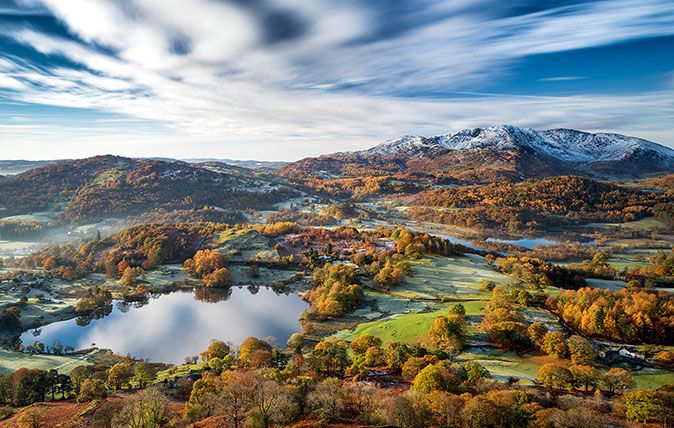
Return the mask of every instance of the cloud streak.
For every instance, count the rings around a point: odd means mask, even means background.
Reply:
[[[552,97],[499,96],[478,91],[526,56],[612,44],[636,39],[674,34],[674,3],[664,0],[598,1],[517,14],[492,1],[437,2],[426,0],[409,1],[407,10],[393,1],[267,0],[246,1],[184,0],[21,0],[26,10],[43,10],[68,28],[68,36],[17,22],[9,26],[3,37],[19,46],[35,50],[38,60],[30,61],[10,55],[0,55],[0,93],[10,99],[29,103],[97,110],[160,123],[175,131],[173,153],[181,142],[198,143],[212,151],[214,142],[222,143],[222,154],[232,157],[235,151],[257,158],[294,158],[336,148],[359,147],[403,133],[434,133],[467,126],[504,123],[541,127],[563,126],[594,130],[663,131],[671,124],[674,99],[671,89],[629,96],[580,94]],[[478,93],[435,99],[422,95],[428,92],[473,91]],[[0,137],[6,146],[17,143],[18,135]],[[572,75],[541,79],[547,81],[571,80]],[[104,126],[98,137],[111,138]]]

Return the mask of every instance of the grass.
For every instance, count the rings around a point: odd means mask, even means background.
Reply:
[[[56,355],[31,355],[23,353],[0,349],[0,373],[9,373],[21,368],[39,369],[46,370],[55,369],[62,373],[69,373],[76,367],[83,365],[91,365],[86,359],[89,354],[76,356]]]
[[[446,298],[459,300],[480,299],[488,299],[491,293],[481,290],[481,280],[489,280],[501,285],[507,282],[508,278],[488,266],[482,257],[472,255],[464,257],[429,257],[412,262],[413,272],[412,276],[406,278],[401,285],[392,290],[392,294],[405,298],[416,299],[435,299]]]
[[[287,281],[297,273],[297,271],[268,268],[263,266],[258,268],[257,276],[253,279],[250,275],[250,269],[248,266],[230,265],[229,269],[231,276],[233,286],[238,285],[251,285],[268,286],[278,281]]]
[[[660,252],[663,251],[667,252],[667,249],[655,248],[634,248],[636,249],[624,250],[619,253],[615,253],[606,261],[614,268],[620,270],[627,268],[636,268],[646,266],[650,264],[650,258],[656,255]]]
[[[626,287],[626,282],[619,280],[610,280],[591,278],[585,278],[586,281],[589,287],[605,289],[613,291],[617,291]]]
[[[637,388],[656,389],[665,384],[674,384],[674,373],[668,372],[648,370],[645,369],[641,371],[633,372],[632,373]]]
[[[396,314],[381,320],[363,323],[359,325],[352,331],[343,331],[336,334],[336,336],[347,341],[351,341],[361,335],[366,334],[372,335],[378,337],[385,343],[393,342],[422,343],[427,336],[427,332],[432,321],[437,317],[441,315],[447,315],[448,309],[454,304],[443,304],[442,309],[429,312],[410,313],[402,314]],[[469,302],[462,302],[466,310],[466,317],[483,315],[482,308],[485,302],[479,301],[471,301]],[[468,330],[469,335],[475,332],[475,327],[469,325]]]
[[[484,350],[478,351],[462,352],[456,359],[460,362],[475,361],[487,368],[493,377],[498,380],[505,381],[511,377],[516,378],[526,384],[532,384],[540,367],[546,363],[561,361],[553,357],[547,356],[518,355],[511,352],[506,352],[490,348],[485,348]]]
[[[635,221],[623,223],[620,226],[623,228],[645,230],[654,230],[659,229],[664,227],[665,225],[654,217],[647,217],[642,219]]]
[[[592,223],[587,226],[602,227],[615,226],[627,229],[648,230],[654,230],[661,229],[667,226],[658,220],[654,217],[647,217],[640,220],[622,223]]]
[[[228,255],[234,260],[242,260],[257,259],[274,261],[278,259],[278,251],[269,248],[269,240],[254,230],[247,229],[239,230],[230,229],[222,232],[215,242],[215,247]]]
[[[165,370],[161,371],[157,373],[156,383],[162,382],[166,379],[173,379],[177,377],[183,377],[189,375],[191,371],[198,371],[204,369],[204,363],[198,363],[196,364],[185,364],[176,366],[172,366]]]
[[[216,245],[220,248],[227,250],[261,250],[268,249],[268,239],[251,229],[242,229],[238,230],[230,229],[221,233],[216,241]]]

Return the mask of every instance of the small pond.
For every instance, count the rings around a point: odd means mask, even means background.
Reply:
[[[512,240],[493,238],[487,238],[486,241],[489,242],[496,242],[515,245],[521,247],[529,249],[533,249],[540,246],[551,245],[557,244],[557,241],[547,239],[543,238],[525,238],[516,240]]]
[[[274,337],[282,348],[291,334],[300,330],[299,316],[308,306],[297,294],[278,294],[268,287],[234,287],[227,292],[181,291],[152,298],[144,304],[130,304],[119,301],[114,302],[109,315],[89,321],[78,319],[56,322],[37,329],[24,332],[20,337],[24,346],[39,341],[50,347],[57,340],[63,345],[81,349],[92,347],[107,348],[119,354],[130,354],[134,357],[175,364],[184,362],[185,357],[197,355],[206,348],[212,339],[224,340],[238,346],[246,337],[253,336],[260,338]]]

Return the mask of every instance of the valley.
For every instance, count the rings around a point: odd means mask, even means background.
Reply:
[[[418,390],[419,374],[427,367],[452,371],[478,369],[479,377],[442,390],[452,394],[510,387],[531,394],[573,394],[589,399],[594,390],[612,400],[627,390],[667,391],[674,382],[674,214],[670,174],[674,173],[674,152],[652,143],[621,136],[587,134],[566,130],[540,132],[509,127],[496,127],[431,138],[405,138],[361,152],[330,155],[271,168],[254,169],[211,161],[191,163],[106,156],[46,164],[0,181],[0,341],[0,374],[10,377],[21,367],[67,374],[91,369],[91,380],[108,376],[120,365],[152,365],[152,381],[175,396],[195,423],[213,416],[187,392],[180,397],[178,384],[200,385],[204,388],[230,368],[269,370],[293,383],[303,375],[321,379],[339,377],[387,391]],[[546,173],[526,169],[503,150],[535,157]],[[227,353],[216,358],[203,355],[212,340],[227,342]],[[637,161],[649,167],[620,171],[622,163]],[[565,160],[559,170],[548,168],[552,158]],[[502,163],[494,163],[486,152],[500,153]],[[564,379],[545,374],[552,370],[569,374]],[[615,387],[612,376],[618,376],[626,387]],[[577,346],[591,356],[579,360]],[[464,163],[481,157],[486,165]],[[127,388],[145,389],[129,379]],[[112,396],[121,388],[107,386]],[[577,370],[592,371],[585,379]],[[590,162],[602,151],[601,162]]]

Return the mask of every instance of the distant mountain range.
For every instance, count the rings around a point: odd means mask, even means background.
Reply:
[[[199,163],[221,163],[245,168],[272,171],[288,164],[288,162],[279,162],[247,160],[239,160],[212,158],[199,158],[178,160],[171,158],[162,158],[158,157],[150,159],[168,162],[174,162],[178,161],[196,164]],[[40,160],[36,161],[22,160],[0,160],[0,176],[4,176],[18,174],[36,168],[60,161],[61,160]]]
[[[646,140],[617,134],[603,133],[594,134],[570,129],[558,129],[542,131],[506,125],[483,128],[466,129],[455,133],[429,137],[417,136],[405,136],[399,139],[385,142],[368,150],[338,153],[300,160],[279,169],[278,174],[295,178],[306,177],[329,178],[408,173],[429,174],[469,181],[491,181],[498,178],[517,179],[535,178],[562,175],[580,175],[603,179],[622,178],[637,178],[674,172],[674,150]]]
[[[176,160],[134,159],[115,156],[99,156],[79,160],[57,161],[0,161],[0,207],[6,216],[46,210],[55,211],[61,218],[76,221],[89,221],[110,217],[140,214],[152,210],[170,211],[199,209],[205,206],[239,209],[265,209],[278,202],[304,194],[307,188],[322,191],[335,187],[319,179],[350,178],[334,188],[348,195],[391,194],[413,193],[432,185],[493,182],[500,180],[517,181],[525,179],[567,175],[576,175],[601,179],[642,178],[674,173],[674,150],[642,139],[615,134],[594,134],[566,129],[540,131],[509,126],[497,126],[464,130],[456,133],[429,137],[407,136],[380,144],[368,150],[338,153],[300,160],[269,173],[278,163],[205,159]],[[302,180],[302,187],[292,179]],[[17,174],[23,168],[30,169]]]
[[[287,165],[290,162],[274,161],[240,160],[209,158],[191,158],[182,160],[189,163],[221,163],[245,168],[272,171]]]
[[[0,160],[0,175],[11,175],[16,174],[51,163],[56,161],[39,161],[17,160]]]

